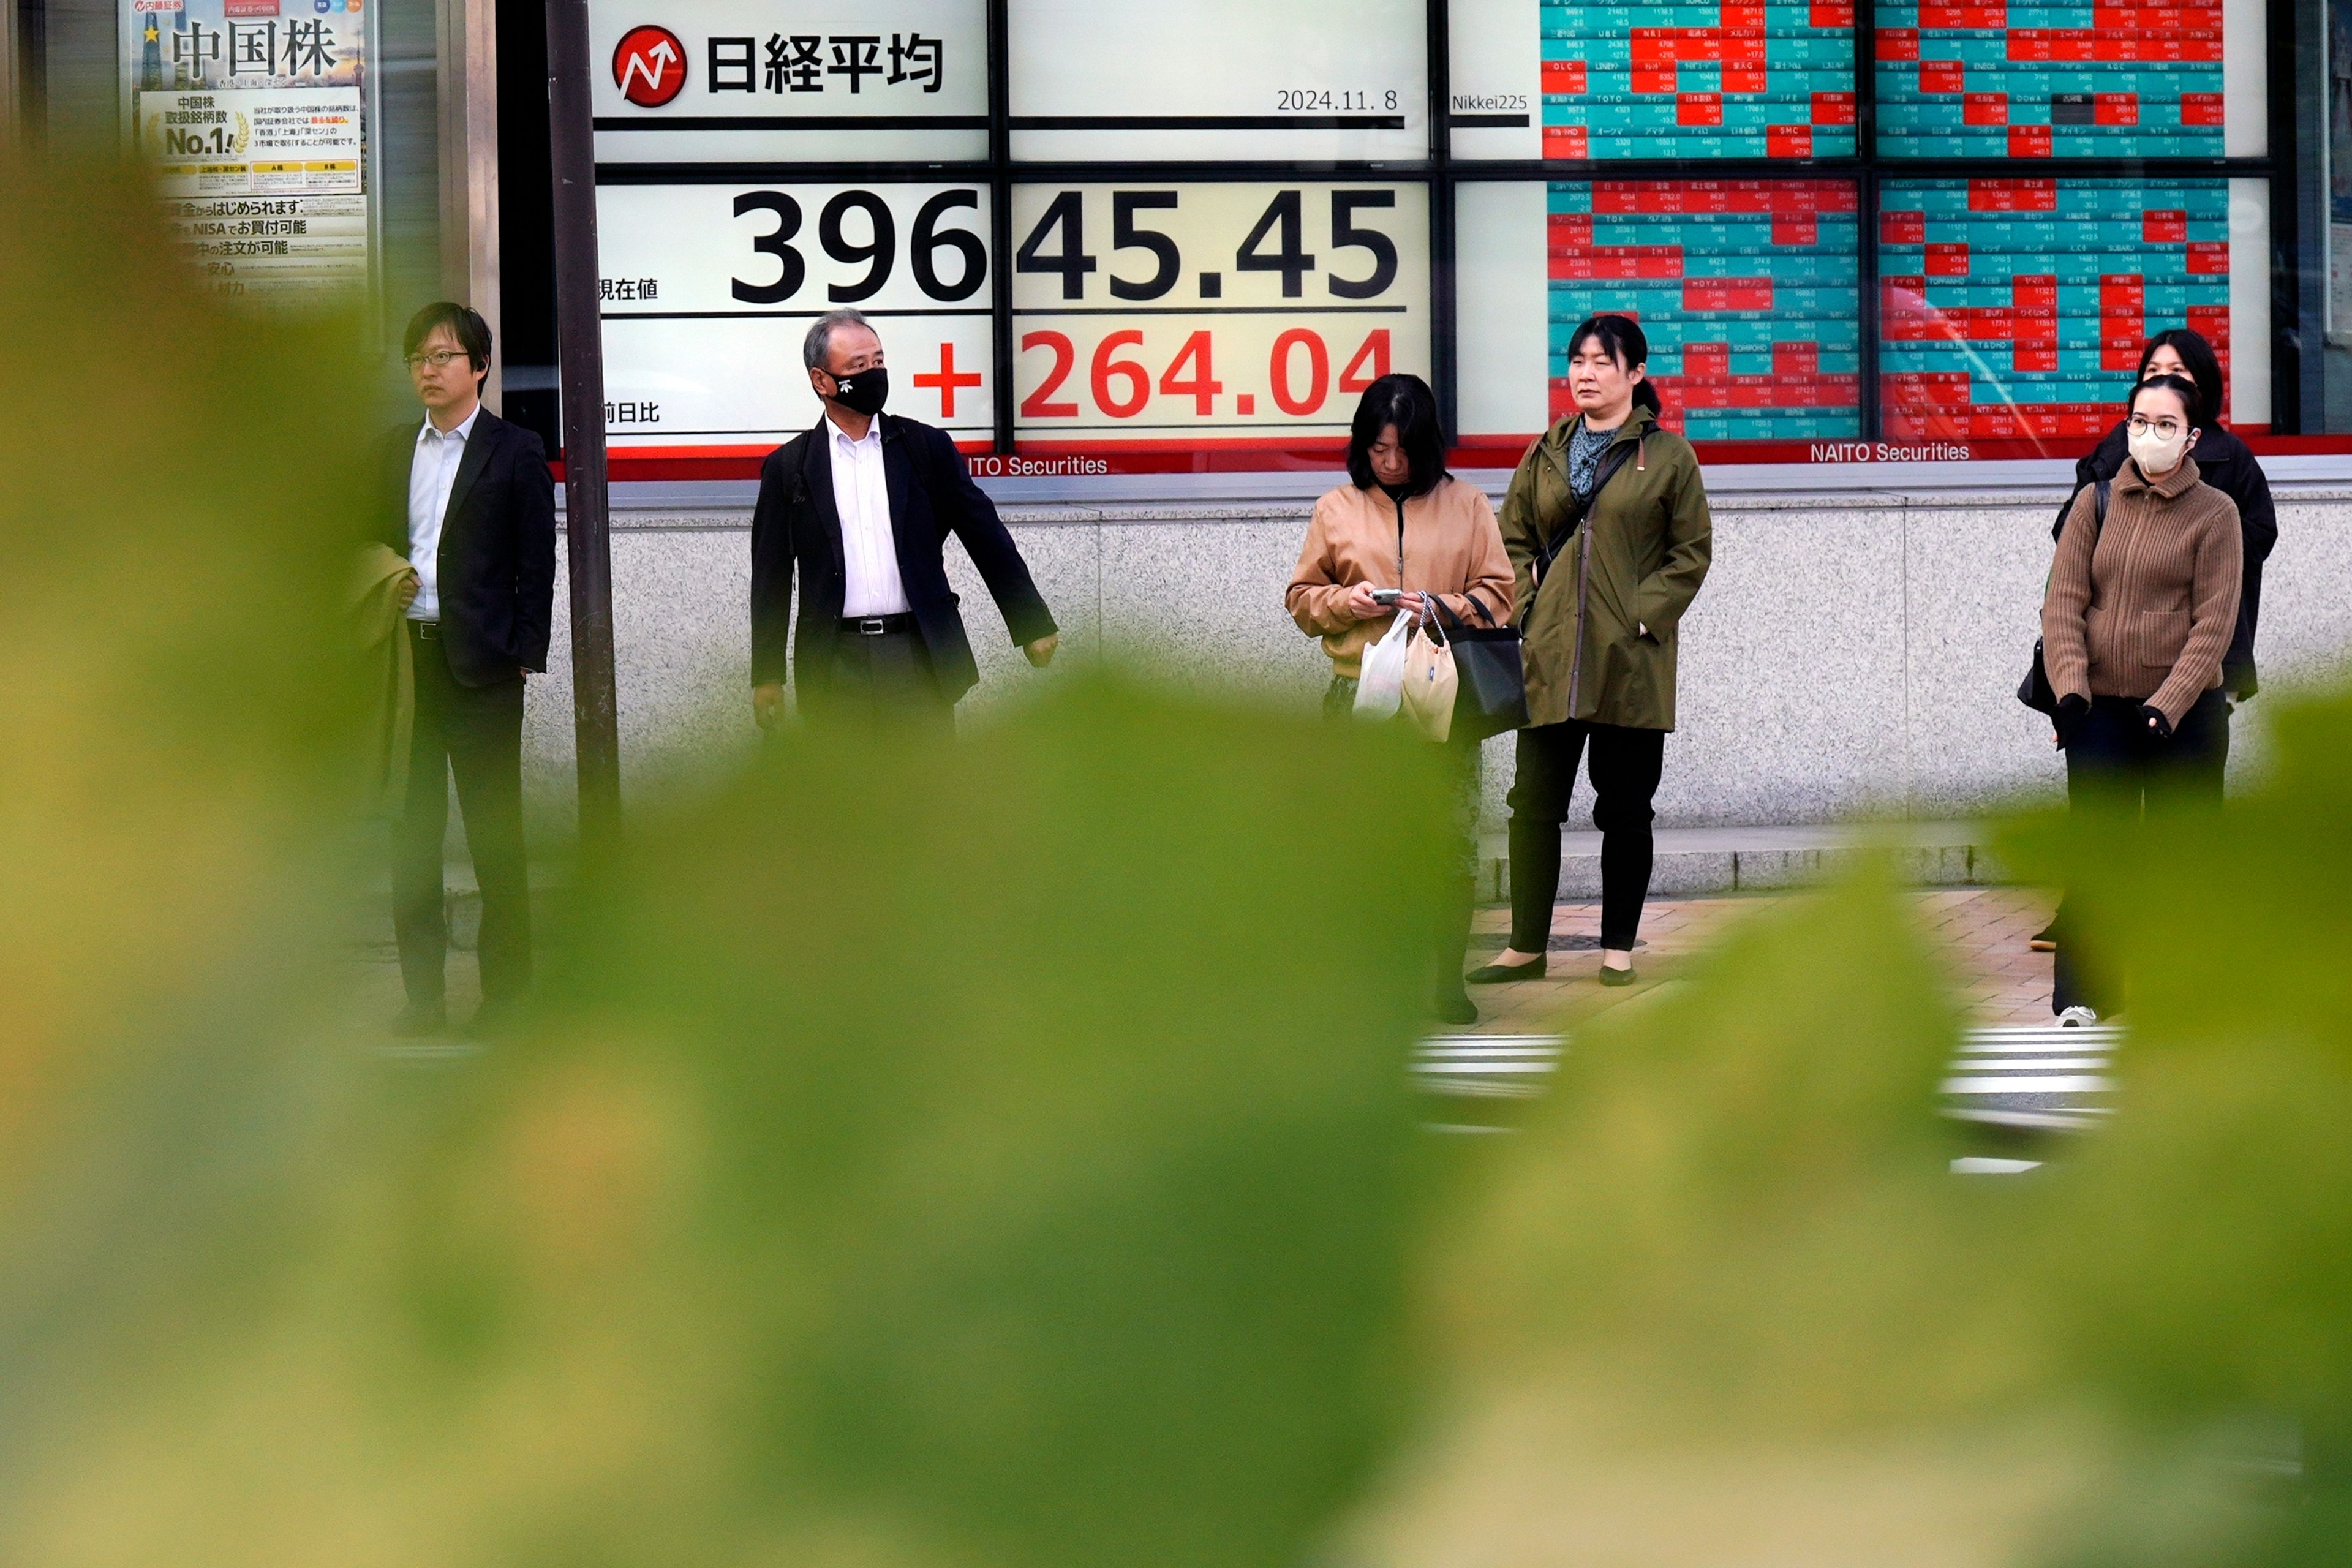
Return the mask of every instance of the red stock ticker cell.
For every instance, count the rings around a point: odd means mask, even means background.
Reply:
[[[1548,94],[1582,94],[1587,92],[1587,62],[1581,59],[1572,60],[1546,60],[1541,65],[1541,90]]]
[[[1631,90],[1636,93],[1667,94],[1677,92],[1677,78],[1676,66],[1671,62],[1633,66],[1631,74]]]
[[[1687,371],[1682,375],[1655,377],[1659,391],[1670,405],[1687,408],[1750,410],[1852,407],[1858,402],[1858,381],[1855,377],[1800,374],[1693,374]]]
[[[1547,229],[1548,244],[1554,247],[1589,247],[1593,242],[1593,216],[1588,213],[1554,213],[1548,216]]]
[[[2009,114],[2008,94],[1993,92],[1972,92],[1965,95],[1963,109],[1963,123],[1971,126],[2000,126],[2007,124]]]
[[[1739,310],[1769,310],[1774,308],[1771,279],[1685,279],[1683,282],[1683,309],[1687,311]]]
[[[2222,95],[2210,93],[2182,93],[2180,100],[2180,117],[2183,127],[2217,128],[2226,125]]]
[[[1836,91],[1820,91],[1811,94],[1811,123],[1817,126],[1851,126],[1857,123],[1856,95],[1851,92]]]
[[[2230,271],[2229,248],[2226,241],[2208,241],[2204,242],[2189,242],[2187,246],[2187,271],[2193,276],[2226,276]]]
[[[1587,128],[1582,126],[1546,126],[1543,131],[1543,151],[1545,158],[1555,160],[1584,160],[1589,158],[1589,137]]]
[[[1723,58],[1723,32],[1717,28],[1636,28],[1632,30],[1629,51],[1631,62],[1635,67],[1678,62],[1716,63]]]
[[[1965,373],[1937,373],[1883,374],[1880,379],[1882,396],[1888,409],[1917,410],[1945,407],[1966,408],[1970,395],[1970,377]]]
[[[1923,94],[1959,94],[1965,90],[1965,68],[1963,62],[1956,60],[1922,60],[1918,72],[1918,90]]]
[[[2057,184],[2053,178],[1991,178],[1970,179],[1968,187],[1968,206],[1971,212],[2054,212],[2057,208]]]
[[[1819,221],[1817,213],[1775,213],[1772,217],[1771,238],[1774,246],[1811,247],[1819,244]]]
[[[2094,5],[2093,29],[2102,32],[2155,31],[2218,28],[2222,26],[2222,7],[2200,5]]]
[[[1676,121],[1679,126],[1720,127],[1723,123],[1722,96],[1718,93],[1686,93],[1678,95],[1676,102]]]
[[[1768,126],[1766,135],[1766,156],[1776,158],[1805,158],[1812,156],[1812,134],[1811,125]]]
[[[2139,121],[2139,101],[2137,93],[2105,93],[2094,96],[2094,123],[2104,126],[2137,126]]]
[[[2009,21],[2005,5],[1922,5],[1917,11],[1918,24],[1922,28],[1990,30],[2006,29]]]
[[[2013,125],[2009,128],[2009,156],[2019,158],[2047,158],[2053,155],[2053,129],[2046,125]]]
[[[1551,279],[1573,281],[1679,280],[1683,276],[1683,254],[1681,247],[1641,246],[1637,247],[1594,247],[1581,250],[1556,250],[1549,259],[1548,275]]]
[[[2150,244],[2186,244],[2188,239],[2187,227],[2187,213],[2183,210],[2150,210],[2143,214],[2143,242]]]
[[[1917,28],[1879,28],[1875,39],[1875,58],[1878,61],[1890,63],[1915,62],[1920,59],[1919,34]]]

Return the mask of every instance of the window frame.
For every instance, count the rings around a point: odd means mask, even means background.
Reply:
[[[1429,224],[1431,378],[1447,429],[1457,432],[1456,194],[1465,184],[1687,179],[1849,180],[1857,185],[1860,439],[1881,441],[1879,243],[1882,186],[1887,180],[2003,177],[2263,179],[2271,194],[2271,434],[2301,434],[2305,406],[2318,408],[2323,356],[2302,353],[2303,325],[2321,320],[2320,237],[2309,215],[2325,211],[2319,158],[2297,159],[2299,88],[2316,88],[2323,8],[2307,0],[2265,0],[2268,153],[2253,158],[1890,158],[1879,154],[1876,132],[1876,0],[1854,0],[1855,152],[1852,156],[1797,159],[1494,160],[1456,158],[1452,151],[1450,0],[1424,0],[1428,142],[1420,159],[1349,161],[1240,160],[1016,162],[1012,155],[1009,0],[985,0],[988,84],[987,153],[981,161],[598,164],[597,184],[861,181],[866,183],[968,181],[991,190],[993,452],[1009,457],[1017,451],[1012,217],[1015,185],[1148,181],[1156,184],[1366,179],[1425,186]]]

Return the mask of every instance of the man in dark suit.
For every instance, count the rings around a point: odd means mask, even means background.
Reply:
[[[950,532],[960,539],[1033,666],[1045,667],[1057,647],[1057,629],[1005,527],[944,431],[882,413],[888,379],[879,338],[857,311],[842,309],[816,321],[803,342],[804,364],[825,412],[815,426],[772,453],[765,462],[752,525],[751,663],[755,720],[772,728],[781,713],[787,662],[796,679],[803,718],[822,726],[882,721],[951,732],[953,707],[979,676],[944,565],[943,547]],[[800,625],[788,640],[794,576],[800,583]]]
[[[482,899],[478,954],[482,1004],[468,1030],[492,1032],[530,984],[532,963],[527,865],[522,828],[520,755],[526,672],[546,668],[555,564],[553,486],[540,437],[481,407],[479,398],[492,348],[488,324],[467,306],[439,301],[417,312],[404,333],[405,358],[425,419],[396,427],[387,440],[381,489],[381,541],[410,562],[415,575],[404,609],[414,660],[415,709],[404,809],[394,833],[394,920],[408,1005],[394,1026],[401,1034],[431,1034],[446,1026],[443,853],[452,773]]]

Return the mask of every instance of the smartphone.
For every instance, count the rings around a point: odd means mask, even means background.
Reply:
[[[1398,589],[1376,588],[1371,596],[1376,605],[1386,606],[1394,606],[1399,601],[1402,592]]]

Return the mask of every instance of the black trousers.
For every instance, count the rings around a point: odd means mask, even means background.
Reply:
[[[803,682],[801,696],[803,720],[822,730],[875,729],[946,737],[954,733],[953,704],[941,689],[921,633],[910,625],[911,617],[887,617],[891,629],[874,634],[857,631],[858,622],[845,621],[837,636],[825,677],[821,682]]]
[[[484,1002],[509,1003],[528,988],[533,969],[530,898],[522,821],[520,753],[525,685],[522,674],[485,688],[463,687],[451,675],[441,641],[412,621],[409,632],[415,668],[415,714],[404,813],[394,833],[394,921],[404,984],[411,1002],[430,1006],[442,1001],[446,943],[443,851],[447,822],[448,779],[454,774],[466,837],[482,898],[478,953]]]
[[[1630,951],[1636,939],[1654,864],[1653,800],[1661,778],[1665,731],[1570,721],[1518,731],[1509,833],[1513,912],[1511,947],[1519,952],[1540,953],[1547,950],[1560,873],[1562,827],[1569,810],[1580,757],[1584,757],[1596,797],[1592,821],[1602,834],[1602,947]]]
[[[2158,828],[2169,815],[2218,810],[2222,802],[2229,739],[2229,708],[2222,689],[2215,689],[2199,698],[2168,741],[2150,734],[2136,699],[2096,698],[2066,754],[2070,814],[2140,832]],[[2055,921],[2053,1015],[2084,1005],[2104,1016],[2122,1008],[2126,979],[2100,959],[2095,932],[2084,933],[2081,922],[2062,907]]]

